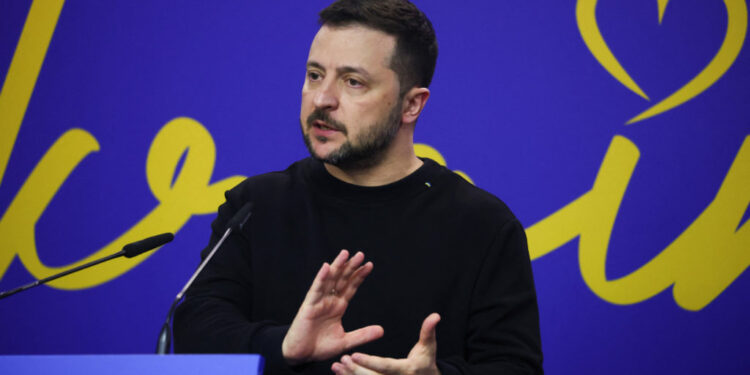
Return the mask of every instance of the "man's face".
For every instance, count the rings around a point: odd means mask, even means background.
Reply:
[[[389,66],[396,42],[393,36],[358,25],[342,27],[322,27],[312,42],[307,63],[306,79],[303,87],[300,120],[305,142],[312,156],[330,164],[344,168],[371,166],[381,159],[396,135],[401,124],[401,107],[399,99],[399,84],[397,75]]]

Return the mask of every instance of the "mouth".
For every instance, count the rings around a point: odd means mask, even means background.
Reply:
[[[311,134],[319,140],[327,140],[338,137],[340,135],[346,135],[346,130],[338,124],[334,122],[327,122],[321,119],[317,119],[310,122],[310,130]]]
[[[336,121],[329,116],[329,114],[317,109],[307,117],[305,122],[307,126],[307,131],[311,132],[312,135],[320,139],[331,137],[338,137],[338,135],[347,135],[347,130],[345,125]]]
[[[315,120],[312,124],[313,127],[326,131],[340,131],[339,129],[334,126],[328,124],[323,121],[319,120]]]

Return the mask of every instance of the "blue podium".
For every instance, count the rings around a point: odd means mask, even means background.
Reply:
[[[148,355],[20,355],[0,356],[0,374],[26,375],[63,374],[82,374],[131,375],[135,374],[144,375],[186,375],[193,374],[262,375],[264,359],[259,355],[253,354],[191,355],[160,355],[150,354]]]

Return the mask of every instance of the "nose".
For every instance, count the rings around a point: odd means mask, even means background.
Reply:
[[[313,99],[313,103],[316,109],[332,110],[337,108],[338,104],[338,91],[336,86],[334,82],[322,82],[315,92]]]

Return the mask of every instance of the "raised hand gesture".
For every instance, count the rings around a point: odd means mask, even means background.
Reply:
[[[436,362],[437,345],[435,332],[435,328],[441,317],[436,313],[431,313],[424,321],[421,328],[419,340],[409,353],[407,358],[399,359],[388,358],[356,353],[350,355],[345,355],[337,362],[332,365],[332,369],[336,375],[440,375]]]
[[[315,278],[282,343],[282,354],[290,365],[294,365],[314,361],[326,360],[355,347],[382,337],[384,328],[375,325],[362,328],[349,332],[344,331],[341,321],[350,301],[363,281],[373,268],[371,261],[361,266],[365,255],[360,251],[350,258],[348,251],[342,250],[331,264],[324,263]]]

